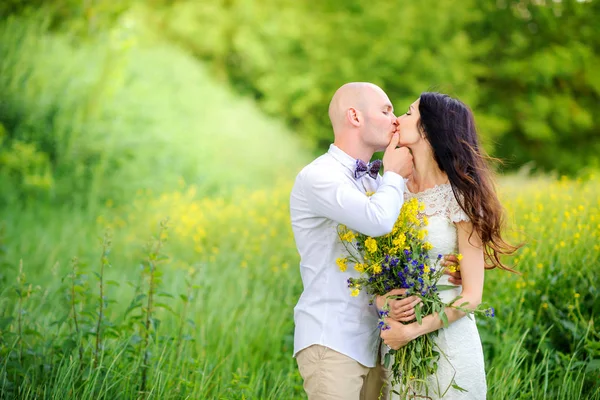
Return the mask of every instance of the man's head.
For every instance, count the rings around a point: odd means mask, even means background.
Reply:
[[[354,149],[369,150],[373,152],[383,150],[389,143],[396,127],[396,119],[393,113],[393,107],[388,97],[383,90],[374,84],[362,82],[354,82],[345,84],[337,90],[332,99],[329,108],[329,115],[335,135],[336,142],[348,145]]]

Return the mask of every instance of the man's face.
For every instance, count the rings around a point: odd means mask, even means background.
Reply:
[[[364,128],[362,132],[362,138],[363,142],[377,151],[381,151],[385,149],[389,143],[395,131],[397,123],[396,118],[393,112],[393,107],[387,95],[380,88],[374,87],[367,95],[365,99],[364,116]]]

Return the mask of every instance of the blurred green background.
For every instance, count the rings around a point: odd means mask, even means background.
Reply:
[[[373,81],[387,92],[399,115],[423,91],[440,91],[459,98],[473,108],[483,144],[491,155],[502,158],[500,192],[510,216],[509,240],[527,244],[509,263],[524,274],[518,276],[492,271],[486,275],[486,299],[497,308],[497,319],[477,321],[485,349],[490,399],[600,399],[600,305],[597,272],[600,260],[600,3],[596,0],[279,1],[271,0],[2,0],[0,12],[0,399],[203,398],[236,399],[304,399],[301,380],[290,351],[293,340],[292,309],[302,289],[287,209],[288,195],[296,172],[328,147],[332,137],[326,110],[333,92],[346,81]],[[169,215],[168,229],[159,234],[158,222]]]
[[[337,87],[348,81],[371,81],[385,88],[399,113],[423,91],[436,90],[459,97],[474,109],[482,140],[490,153],[505,160],[505,170],[532,169],[576,175],[584,169],[599,166],[600,142],[600,30],[598,1],[483,1],[469,0],[288,2],[268,0],[185,1],[83,0],[30,1],[4,0],[0,6],[0,89],[3,97],[0,106],[0,171],[4,188],[11,185],[18,195],[45,195],[61,199],[101,192],[121,193],[170,181],[176,176],[214,188],[232,180],[247,181],[270,169],[271,161],[284,160],[301,147],[324,150],[332,138],[326,111],[330,97]],[[242,164],[251,157],[253,170],[211,172],[221,162]]]

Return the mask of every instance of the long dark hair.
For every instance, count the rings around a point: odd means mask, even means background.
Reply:
[[[492,171],[488,162],[489,158],[482,151],[479,143],[472,111],[464,103],[445,94],[426,92],[421,94],[419,107],[420,117],[418,128],[432,146],[435,159],[440,169],[447,174],[455,196],[460,206],[470,219],[474,229],[479,235],[483,244],[487,268],[498,267],[505,270],[514,271],[502,263],[501,256],[513,253],[519,248],[506,242],[502,237],[505,216],[505,212],[497,196]]]

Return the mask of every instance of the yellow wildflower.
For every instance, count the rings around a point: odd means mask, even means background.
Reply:
[[[339,267],[340,271],[345,272],[347,269],[347,264],[346,266],[347,261],[347,258],[337,258],[336,261],[337,266]]]
[[[351,296],[355,297],[359,295],[360,291],[360,289],[358,288],[356,288],[352,290],[351,295]]]
[[[429,242],[425,242],[423,246],[423,249],[426,251],[428,251],[432,249],[433,247],[433,245]]]
[[[424,273],[428,274],[430,272],[430,268],[429,266],[425,264],[424,267]]]
[[[427,216],[423,216],[423,225],[426,226],[429,224],[429,220],[428,220]]]
[[[406,241],[406,235],[403,233],[402,233],[399,235],[394,239],[393,238],[392,244],[397,247],[400,247],[404,245]]]
[[[372,238],[370,237],[365,240],[365,246],[370,253],[373,253],[377,251],[377,242]]]
[[[381,265],[377,264],[376,263],[373,267],[373,272],[374,274],[378,274],[382,272],[382,268]]]
[[[355,265],[354,269],[360,273],[363,273],[365,270],[366,265],[360,263]]]
[[[343,241],[352,242],[357,236],[353,231],[349,230],[347,232],[342,235],[341,236],[341,240]]]
[[[428,234],[428,231],[423,229],[424,230],[420,230],[418,234],[418,238],[419,240],[423,240]]]

